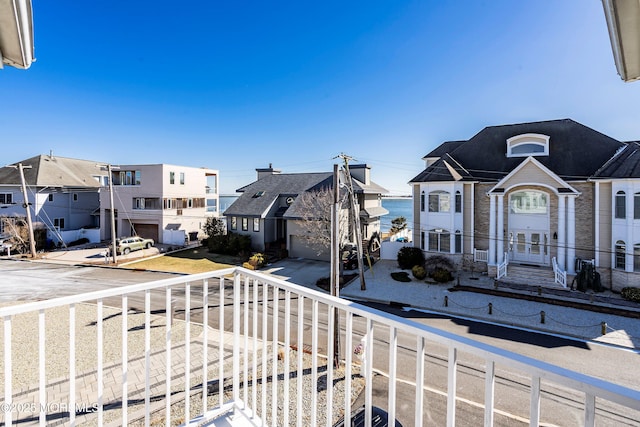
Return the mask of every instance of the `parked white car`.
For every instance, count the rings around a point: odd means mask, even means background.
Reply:
[[[126,255],[133,251],[147,249],[155,245],[153,239],[148,239],[137,236],[127,237],[120,238],[116,240],[116,253],[119,255]],[[109,251],[112,249],[109,247]]]

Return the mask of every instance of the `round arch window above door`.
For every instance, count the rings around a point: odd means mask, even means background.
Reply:
[[[509,209],[510,213],[518,214],[539,215],[544,215],[548,214],[549,200],[548,194],[540,191],[532,190],[525,190],[521,191],[518,191],[511,194],[509,200]]]

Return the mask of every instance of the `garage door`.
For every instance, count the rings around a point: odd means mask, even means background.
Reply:
[[[133,227],[137,235],[145,238],[149,238],[154,240],[154,242],[159,243],[158,234],[158,226],[154,224],[141,224],[133,223]]]
[[[292,235],[290,237],[289,256],[292,258],[299,258],[319,260],[328,261],[330,260],[330,254],[327,248],[321,255],[317,255],[317,250],[313,248],[309,247],[306,237]]]

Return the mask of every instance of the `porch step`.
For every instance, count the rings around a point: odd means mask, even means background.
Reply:
[[[551,267],[544,267],[528,266],[516,264],[509,264],[507,268],[507,275],[501,278],[500,281],[506,283],[523,284],[533,286],[556,287],[560,287],[560,285],[554,282],[554,273]]]

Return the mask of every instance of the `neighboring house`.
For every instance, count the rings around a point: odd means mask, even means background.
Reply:
[[[47,230],[47,238],[55,244],[62,241],[66,243],[85,237],[93,241],[99,241],[99,218],[96,214],[99,207],[99,195],[101,184],[106,178],[106,172],[102,171],[95,161],[89,161],[55,156],[51,154],[37,156],[15,163],[15,167],[9,166],[0,168],[0,217],[25,218],[26,214],[20,175],[17,165],[22,162],[29,204],[32,210],[32,221],[39,226],[44,226]],[[6,232],[1,224],[0,233]]]
[[[219,215],[218,170],[161,164],[149,165],[120,165],[112,168],[113,195],[115,210],[115,228],[118,237],[137,235],[153,239],[156,243],[173,244],[183,244],[187,241],[196,241],[200,236],[207,217]],[[111,240],[111,205],[109,191],[103,191],[100,196],[100,215],[102,226],[101,231],[103,240]]]
[[[487,251],[489,275],[495,275],[506,254],[510,263],[549,267],[555,257],[559,266],[571,276],[576,273],[576,259],[593,260],[604,286],[618,290],[625,286],[640,284],[640,143],[618,141],[572,120],[567,119],[487,127],[467,141],[445,142],[424,157],[427,168],[409,182],[413,186],[415,228],[413,241],[427,254],[446,254],[464,266],[473,261],[474,249]]]
[[[241,195],[224,213],[228,231],[251,236],[253,250],[263,251],[274,244],[284,245],[290,257],[329,259],[329,251],[325,250],[320,256],[317,249],[309,246],[305,237],[306,232],[300,225],[301,217],[295,200],[301,193],[322,189],[329,189],[333,187],[333,172],[282,174],[280,170],[273,169],[270,164],[269,168],[257,169],[257,181],[237,190]],[[370,167],[366,165],[353,165],[349,167],[360,213],[362,237],[366,241],[375,233],[380,233],[380,217],[388,213],[381,205],[381,195],[387,191],[370,180]]]

